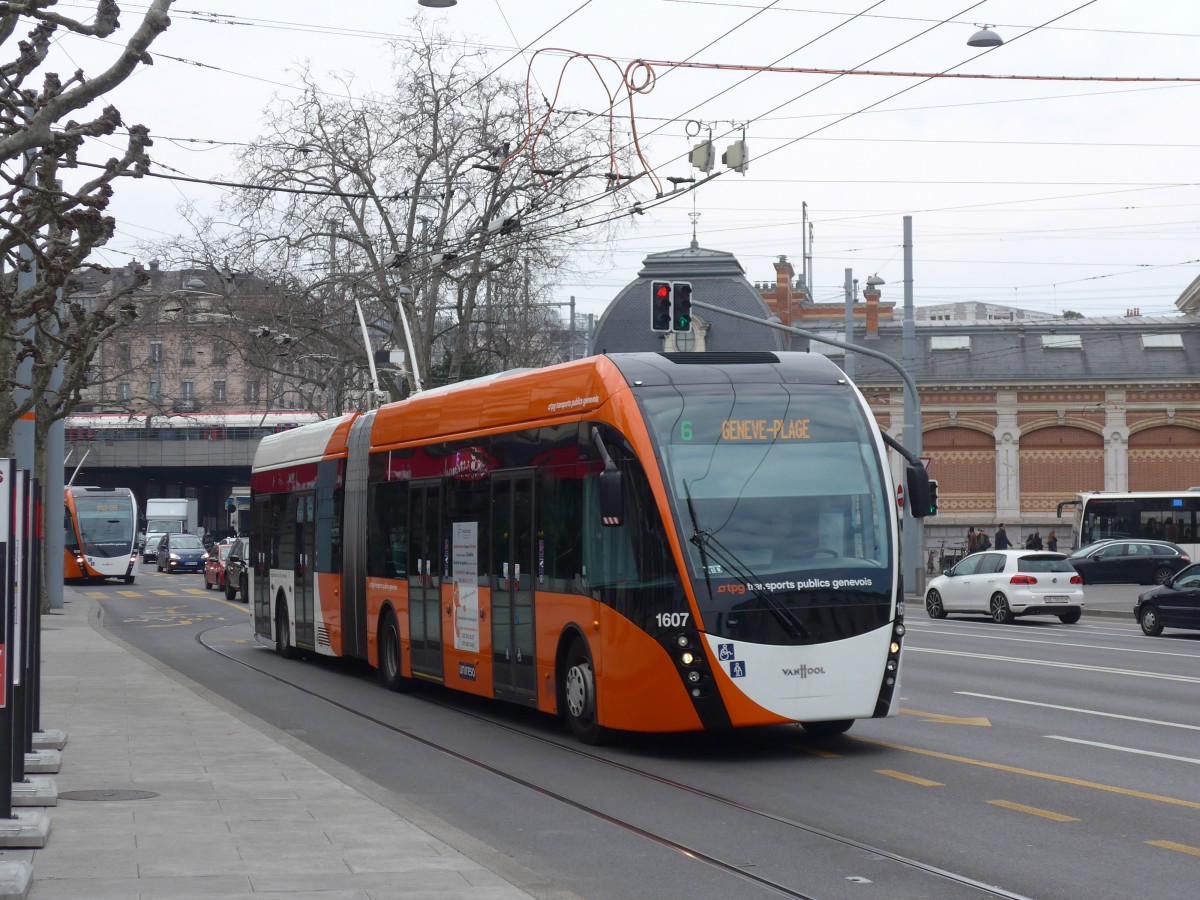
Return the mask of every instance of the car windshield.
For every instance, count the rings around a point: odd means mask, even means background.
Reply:
[[[169,545],[171,549],[203,549],[203,545],[198,536],[188,534],[172,535]]]
[[[225,561],[227,559],[232,548],[232,545],[221,545],[218,549],[218,557],[221,561]]]
[[[1018,561],[1017,571],[1027,573],[1052,573],[1056,572],[1075,573],[1067,558],[1060,555],[1036,555],[1020,557]]]

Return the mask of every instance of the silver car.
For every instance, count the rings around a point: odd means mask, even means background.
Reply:
[[[1047,614],[1057,616],[1065,625],[1079,622],[1084,606],[1083,580],[1062,553],[1020,549],[1013,550],[979,552],[966,557],[946,572],[930,581],[925,596],[927,614],[932,618],[945,618],[948,613],[987,613],[996,623],[1009,624],[1018,616]]]

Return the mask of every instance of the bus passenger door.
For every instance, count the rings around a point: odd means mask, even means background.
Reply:
[[[443,677],[441,618],[440,610],[443,557],[441,537],[441,481],[411,483],[408,495],[410,532],[408,565],[410,654],[413,673],[423,675],[441,681]]]
[[[248,583],[253,600],[255,632],[268,638],[272,637],[273,620],[272,607],[273,599],[270,593],[270,572],[271,546],[274,539],[271,497],[255,497],[253,512],[254,519],[253,540],[247,541],[248,553],[246,564],[251,567],[248,577]]]
[[[536,659],[534,636],[534,591],[536,576],[534,558],[533,473],[492,475],[491,565],[490,569],[493,671],[494,692],[496,696],[519,702],[537,704]]]
[[[312,492],[297,496],[295,523],[295,642],[297,646],[315,648],[314,578],[315,546],[315,496]]]

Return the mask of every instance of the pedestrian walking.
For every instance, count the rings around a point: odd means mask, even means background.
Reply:
[[[1052,551],[1057,552],[1058,548],[1058,541],[1055,530],[1051,530],[1046,537],[1045,542],[1045,549]]]
[[[1006,532],[1004,523],[1000,523],[995,533],[994,542],[994,546],[996,550],[1006,550],[1011,548],[1012,544]]]

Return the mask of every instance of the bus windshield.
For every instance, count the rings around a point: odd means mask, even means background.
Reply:
[[[891,597],[891,501],[886,492],[881,460],[868,422],[852,390],[845,386],[756,384],[748,385],[690,385],[648,390],[642,396],[650,425],[659,442],[664,478],[672,494],[698,597],[708,596],[700,605],[717,614],[757,606],[767,609],[889,604]],[[795,627],[790,610],[782,625],[785,632],[805,632]]]
[[[132,504],[128,497],[119,495],[109,496],[82,495],[76,494],[74,501],[77,521],[84,552],[94,557],[116,557],[129,555],[134,535],[134,517]]]

